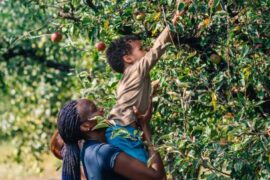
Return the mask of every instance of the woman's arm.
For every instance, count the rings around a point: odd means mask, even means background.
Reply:
[[[134,111],[138,118],[140,122],[140,125],[143,131],[145,139],[150,146],[148,148],[149,156],[151,159],[151,164],[149,169],[145,164],[144,164],[136,159],[133,158],[124,153],[120,153],[116,159],[114,170],[117,173],[127,178],[132,179],[148,180],[155,179],[155,180],[160,179],[166,179],[166,176],[163,164],[160,156],[158,152],[156,152],[153,145],[151,145],[151,133],[148,121],[151,119],[152,113],[152,103],[151,103],[148,108],[148,109],[145,114],[142,115],[142,114],[138,112],[137,108],[134,107]]]
[[[155,151],[154,146],[151,142],[151,136],[152,136],[149,124],[149,120],[151,119],[152,115],[152,100],[145,115],[142,115],[139,120],[140,120],[140,123],[142,131],[143,131],[144,139],[147,143],[148,145],[148,149],[149,157],[151,160],[150,165],[151,163],[151,168],[158,172],[162,172],[165,176],[165,172],[163,164],[161,159],[159,153]],[[165,180],[165,177],[164,178]]]
[[[122,152],[117,156],[114,167],[114,171],[120,175],[121,175],[129,179],[148,180],[166,179],[166,175],[164,169],[159,153],[152,149],[149,151],[149,155],[153,155],[151,168],[149,168],[144,164],[138,160],[133,158]]]
[[[132,179],[148,180],[155,179],[153,180],[162,179],[166,179],[166,176],[163,164],[160,156],[158,152],[156,152],[153,145],[150,145],[149,148],[149,156],[151,159],[151,165],[149,169],[147,166],[136,159],[133,158],[124,153],[120,153],[117,158],[116,161],[114,168],[114,171],[119,174],[127,178]],[[149,143],[150,144],[151,136],[150,129],[148,125],[142,126],[143,130],[145,134],[145,138]]]

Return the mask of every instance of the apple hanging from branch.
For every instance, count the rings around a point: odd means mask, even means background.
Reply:
[[[136,19],[139,20],[143,20],[145,17],[146,16],[145,13],[141,12],[140,12],[136,15]]]
[[[52,34],[51,35],[51,40],[52,42],[56,42],[56,43],[61,41],[63,37],[61,33],[60,32],[56,32]]]
[[[212,63],[216,64],[220,64],[221,60],[221,57],[219,55],[215,54],[211,54],[210,59]]]
[[[104,51],[106,48],[106,44],[103,42],[97,42],[95,45],[96,49],[99,51]]]

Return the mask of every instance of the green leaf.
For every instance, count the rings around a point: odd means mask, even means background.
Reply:
[[[174,0],[167,0],[168,5],[171,6],[173,1]]]
[[[221,0],[214,0],[214,6],[215,8],[219,5],[220,1]]]
[[[102,121],[97,123],[97,125],[92,128],[92,130],[96,130],[106,128],[110,127],[109,126],[109,124],[104,120]]]
[[[182,1],[180,4],[179,2],[178,9],[179,11],[183,11],[185,7],[185,5]]]
[[[182,24],[180,22],[178,23],[177,24],[177,32],[182,33],[184,32],[184,28]]]
[[[121,128],[114,130],[111,136],[111,139],[115,138],[119,136],[122,138],[125,138],[130,139],[136,141],[136,138],[132,137],[128,130],[124,128]]]
[[[193,13],[197,12],[196,11],[196,8],[194,4],[191,4],[189,7],[188,12]]]
[[[78,7],[76,6],[80,5],[80,0],[73,0],[71,1],[73,6]]]
[[[244,58],[249,52],[249,46],[248,45],[244,45],[242,49],[242,54]]]

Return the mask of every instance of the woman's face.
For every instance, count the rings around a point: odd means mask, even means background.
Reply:
[[[97,108],[95,104],[92,102],[86,99],[80,99],[79,101],[78,99],[77,110],[80,116],[82,123],[82,124],[86,126],[86,130],[89,129],[88,132],[91,130],[91,126],[95,126],[97,123],[97,121],[93,119],[98,116],[103,116],[104,112],[102,108]],[[61,159],[63,158],[62,154],[62,150],[64,146],[64,142],[60,135],[58,131],[55,131],[53,136],[51,140],[50,147],[52,152],[57,158]],[[85,128],[82,129],[85,130]]]
[[[95,117],[99,116],[103,116],[104,115],[104,111],[103,108],[97,108],[97,106],[93,112],[92,108],[89,107],[89,115],[87,120],[95,120]]]
[[[97,108],[97,106],[92,102],[86,99],[81,99],[80,101],[79,99],[77,106],[77,110],[80,116],[82,122],[82,126],[86,128],[80,129],[83,131],[90,129],[90,130],[97,124],[97,120],[95,120],[95,117],[99,116],[103,116],[104,112],[105,111],[101,108]]]
[[[104,112],[102,108],[97,108],[97,106],[92,102],[86,99],[81,99],[80,101],[79,99],[77,106],[77,110],[80,116],[81,120],[81,121],[85,121],[94,119],[94,117],[99,116],[103,116]]]

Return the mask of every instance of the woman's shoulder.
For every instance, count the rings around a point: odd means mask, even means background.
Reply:
[[[112,155],[116,153],[119,153],[121,150],[118,148],[110,144],[101,143],[99,146],[98,153],[102,155],[103,157],[107,155],[107,156]]]
[[[86,141],[83,149],[84,153],[82,154],[84,158],[93,162],[92,160],[94,160],[102,167],[108,170],[113,168],[115,163],[116,157],[118,156],[121,151],[119,148],[115,147],[110,144],[103,143],[99,142],[92,142]]]
[[[117,153],[120,152],[120,149],[111,145],[112,144],[108,144],[96,141],[90,140],[86,141],[85,140],[83,147],[84,151],[87,151],[91,153],[95,153],[97,155],[102,155],[102,156],[113,153]]]

